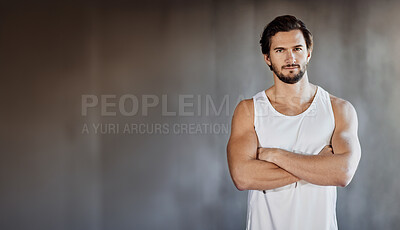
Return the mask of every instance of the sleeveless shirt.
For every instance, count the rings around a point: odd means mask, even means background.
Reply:
[[[332,230],[337,229],[336,210],[336,186],[323,186],[315,185],[300,179],[300,181],[275,189],[261,191],[257,190],[248,190],[247,221],[246,230],[272,229],[285,230]],[[311,104],[305,111],[300,114],[293,116],[288,116],[280,113],[273,107],[264,91],[259,92],[253,97],[254,109],[254,125],[260,147],[269,148],[279,148],[299,154],[317,155],[325,146],[330,144],[331,139],[335,125],[334,116],[330,99],[329,93],[319,86],[317,86],[317,91]]]

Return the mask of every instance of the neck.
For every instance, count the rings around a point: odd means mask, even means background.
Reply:
[[[304,75],[300,81],[294,84],[289,84],[282,82],[274,73],[274,80],[275,84],[271,88],[271,98],[275,103],[293,105],[301,105],[308,102],[312,101],[316,91],[316,86],[310,83],[309,83],[308,79],[307,70]]]

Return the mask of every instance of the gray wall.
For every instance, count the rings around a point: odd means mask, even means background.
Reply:
[[[309,70],[310,81],[323,87],[331,93],[351,101],[358,112],[362,159],[352,183],[347,188],[338,188],[337,214],[340,229],[400,229],[400,181],[397,177],[400,173],[400,127],[399,116],[400,58],[399,1],[325,1],[312,0],[306,1],[202,1],[187,3],[180,1],[137,2],[39,3],[0,3],[0,22],[1,129],[0,192],[0,229],[227,229],[245,229],[247,193],[236,190],[229,176],[225,151],[228,133],[195,134],[175,133],[151,134],[147,132],[141,134],[81,132],[85,124],[181,124],[185,123],[230,125],[232,112],[240,95],[247,98],[272,85],[272,75],[263,62],[258,43],[260,33],[267,22],[281,14],[293,14],[303,20],[314,34],[314,50]],[[168,111],[179,111],[179,95],[194,95],[193,106],[185,109],[196,113],[192,116],[163,116],[161,105],[151,109],[143,116],[141,106],[136,116],[123,116],[115,106],[108,110],[117,112],[115,116],[102,116],[101,106],[88,110],[87,116],[82,115],[82,95],[116,95],[110,101],[117,104],[122,95],[130,94],[142,99],[143,95],[155,95],[161,100],[163,94],[168,96]],[[207,95],[219,107],[225,95],[229,96],[228,112],[205,114],[207,107],[204,102]]]

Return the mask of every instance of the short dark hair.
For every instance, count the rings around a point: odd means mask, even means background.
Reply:
[[[265,27],[263,32],[261,36],[260,42],[262,53],[265,54],[270,55],[271,41],[271,37],[275,35],[276,33],[281,32],[287,32],[293,30],[299,29],[302,33],[305,39],[307,50],[312,50],[313,44],[313,40],[311,32],[307,29],[305,24],[302,21],[291,15],[285,15],[281,16],[278,16]]]

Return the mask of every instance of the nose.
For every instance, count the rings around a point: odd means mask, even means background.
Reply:
[[[287,64],[291,64],[295,63],[296,60],[294,55],[293,51],[290,50],[287,52],[286,59]]]

